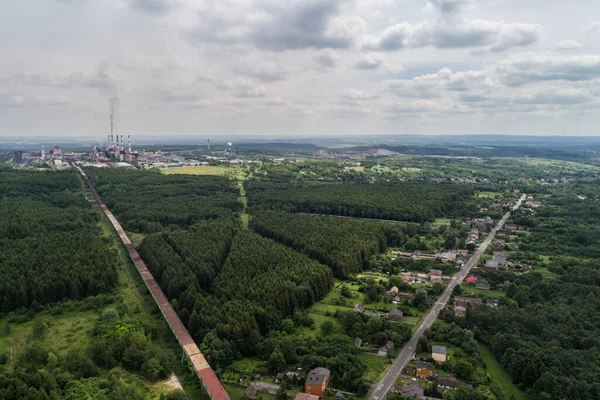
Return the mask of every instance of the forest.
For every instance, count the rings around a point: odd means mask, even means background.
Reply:
[[[408,183],[386,184],[334,184],[328,183],[299,185],[291,187],[280,183],[275,184],[255,179],[247,181],[246,190],[250,209],[266,209],[308,213],[415,222],[431,222],[440,217],[460,217],[474,211],[469,201],[473,194],[473,189],[468,186],[451,184],[420,184]]]
[[[141,233],[151,233],[188,227],[202,220],[223,217],[233,218],[233,212],[243,207],[237,202],[238,190],[227,178],[216,176],[164,175],[158,171],[146,170],[109,169],[86,168],[86,172],[105,202],[126,230]]]
[[[115,255],[102,235],[97,214],[91,210],[91,206],[80,192],[82,183],[74,172],[48,173],[0,171],[0,254],[0,270],[3,279],[0,283],[0,310],[5,313],[23,307],[38,306],[58,301],[64,298],[79,299],[111,290],[116,281]]]

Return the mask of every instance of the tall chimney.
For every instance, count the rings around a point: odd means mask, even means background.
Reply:
[[[209,152],[210,150],[210,138],[207,138],[207,148]]]
[[[128,136],[128,152],[132,153],[130,152],[132,151],[131,148],[131,138],[129,134]]]

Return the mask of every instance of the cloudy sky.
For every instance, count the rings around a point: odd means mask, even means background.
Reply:
[[[109,103],[118,98],[118,132],[136,135],[189,135],[266,134],[291,135],[492,133],[589,135],[600,134],[600,2],[594,0],[111,0],[34,0],[0,2],[0,136],[52,135],[103,136],[109,131]]]

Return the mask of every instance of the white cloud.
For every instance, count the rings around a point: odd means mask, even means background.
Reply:
[[[456,18],[448,20],[430,20],[415,24],[404,22],[388,27],[379,34],[374,36],[363,37],[363,47],[368,50],[375,51],[395,51],[407,48],[415,48],[434,47],[438,49],[469,48],[473,49],[480,53],[485,52],[500,52],[508,50],[514,47],[521,47],[530,45],[538,41],[541,36],[541,28],[538,24],[516,23],[506,23],[499,21],[493,21],[477,19]]]
[[[318,54],[314,56],[314,61],[319,65],[324,68],[333,68],[337,66],[339,59],[338,54],[333,50],[329,49],[325,49]]]
[[[367,54],[362,56],[360,60],[354,65],[355,68],[361,70],[374,70],[378,69],[382,65],[383,65],[385,61],[384,57],[377,54]]]
[[[577,50],[582,48],[582,44],[580,42],[573,40],[564,40],[556,43],[556,48],[559,50]]]
[[[536,82],[551,81],[569,81],[573,82],[582,81],[587,81],[600,78],[600,56],[592,55],[566,56],[560,56],[552,54],[545,54],[525,53],[527,54],[513,56],[506,60],[499,62],[496,68],[502,82],[508,85],[515,86]]]

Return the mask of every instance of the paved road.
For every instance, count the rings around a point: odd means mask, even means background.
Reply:
[[[420,325],[414,333],[412,337],[405,345],[402,349],[384,377],[375,387],[369,397],[369,400],[381,400],[385,398],[389,391],[393,388],[395,383],[402,371],[410,362],[414,355],[417,344],[424,332],[430,328],[436,320],[440,311],[445,308],[455,287],[460,284],[478,262],[480,258],[494,238],[496,234],[503,226],[506,221],[511,215],[508,211],[482,243],[479,248],[448,285],[440,297],[431,309],[429,313],[424,317]],[[526,195],[523,195],[513,208],[513,211],[519,208]]]

